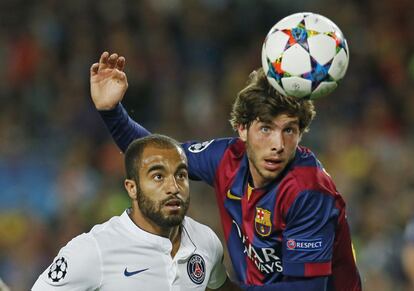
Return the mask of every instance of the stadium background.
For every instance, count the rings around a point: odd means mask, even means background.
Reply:
[[[15,290],[28,290],[42,270],[49,264],[59,248],[74,236],[113,215],[120,214],[129,201],[122,187],[123,174],[122,157],[94,109],[89,96],[89,68],[103,50],[116,51],[125,56],[130,87],[124,103],[132,116],[153,131],[170,135],[180,140],[194,139],[205,140],[215,137],[233,135],[228,121],[231,102],[251,71],[260,65],[261,44],[269,28],[283,17],[295,12],[308,11],[320,13],[332,19],[342,30],[348,40],[351,53],[350,65],[346,78],[332,95],[315,103],[319,113],[303,143],[313,149],[335,180],[348,205],[348,216],[358,257],[358,263],[366,291],[397,290],[414,290],[402,269],[400,253],[405,240],[404,228],[414,213],[414,172],[412,162],[414,158],[414,19],[411,15],[414,8],[413,0],[356,1],[322,0],[313,1],[181,0],[134,1],[127,0],[87,1],[83,0],[57,1],[1,0],[0,8],[0,277]],[[207,224],[221,235],[221,228],[211,189],[199,183],[193,183],[190,215]]]

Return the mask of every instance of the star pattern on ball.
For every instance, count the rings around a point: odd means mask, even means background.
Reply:
[[[284,72],[281,68],[281,58],[277,58],[273,63],[268,60],[269,69],[268,74],[268,76],[272,77],[277,81],[279,82],[282,77],[284,76]]]
[[[346,43],[345,39],[341,34],[341,33],[334,31],[336,32],[329,32],[325,34],[327,35],[334,39],[336,44],[336,50],[337,54],[341,49],[346,49]]]
[[[281,69],[281,58],[279,58],[272,63],[269,59],[268,61],[268,65],[269,69],[267,73],[267,76],[273,78],[281,87],[281,79],[284,77],[289,77],[287,76],[291,75],[285,72]]]
[[[308,41],[307,41],[309,37],[319,34],[319,32],[307,29],[306,30],[305,21],[304,18],[297,26],[290,29],[286,29],[280,30],[290,37],[286,45],[285,50],[296,44],[298,44],[302,46],[305,50],[309,52],[309,46]]]
[[[331,65],[332,61],[324,65],[319,64],[315,59],[311,57],[311,62],[312,70],[309,72],[302,75],[300,76],[303,78],[312,81],[312,90],[313,90],[318,87],[321,82],[324,81],[330,81],[333,79],[329,76],[328,71]]]
[[[63,257],[58,257],[50,267],[48,273],[48,278],[53,281],[52,282],[56,283],[64,279],[67,273],[67,269],[68,265],[66,259]]]

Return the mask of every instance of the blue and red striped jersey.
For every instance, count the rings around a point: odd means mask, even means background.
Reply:
[[[204,181],[214,187],[229,253],[237,278],[246,284],[262,285],[285,281],[292,277],[306,277],[329,276],[329,290],[344,291],[361,290],[361,285],[353,254],[350,234],[345,211],[345,203],[338,192],[331,178],[311,151],[304,147],[298,147],[294,159],[274,181],[265,187],[256,189],[250,186],[249,165],[244,142],[237,138],[224,138],[208,141],[203,143],[189,142],[182,144],[188,158],[190,178]]]

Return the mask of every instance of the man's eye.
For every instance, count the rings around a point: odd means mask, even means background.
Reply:
[[[188,175],[186,172],[181,172],[183,173],[178,173],[177,176],[177,178],[183,180],[181,179],[186,179]]]
[[[266,126],[263,126],[260,128],[261,132],[266,133],[268,133],[270,130],[270,128]]]
[[[153,176],[153,179],[157,181],[161,181],[163,178],[164,177],[160,174],[157,174]]]
[[[297,129],[293,127],[287,127],[289,128],[285,128],[285,132],[289,134],[293,134],[297,132]]]

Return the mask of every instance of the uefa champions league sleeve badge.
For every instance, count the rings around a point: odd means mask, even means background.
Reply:
[[[200,143],[196,143],[189,146],[188,149],[191,153],[197,153],[201,152],[207,148],[214,140],[215,139],[208,141],[207,141]]]
[[[67,273],[68,265],[67,260],[62,256],[63,257],[58,257],[50,267],[48,273],[48,277],[53,283],[57,283],[64,279]]]

